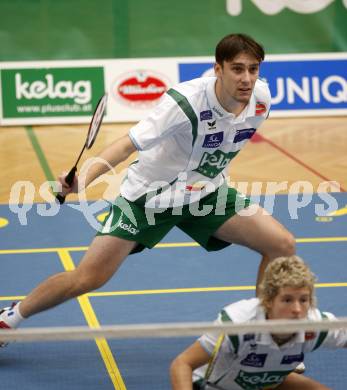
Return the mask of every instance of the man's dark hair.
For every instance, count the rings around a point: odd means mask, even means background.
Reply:
[[[245,53],[249,54],[253,56],[260,62],[264,60],[265,53],[263,47],[252,38],[250,36],[243,34],[229,34],[222,39],[216,46],[215,55],[216,62],[222,66],[224,61],[232,61],[237,55],[241,53]]]

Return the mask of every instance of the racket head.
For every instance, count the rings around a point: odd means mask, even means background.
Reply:
[[[95,140],[100,128],[106,109],[107,103],[107,94],[104,94],[100,99],[94,111],[92,119],[90,123],[87,137],[85,145],[86,148],[89,149],[93,146]]]

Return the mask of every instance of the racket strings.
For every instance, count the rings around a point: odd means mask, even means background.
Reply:
[[[70,170],[65,179],[65,183],[66,181],[70,188],[74,181],[75,176],[77,171],[77,166],[82,156],[85,149],[90,149],[94,143],[98,133],[106,110],[107,102],[107,93],[101,97],[98,103],[94,112],[89,128],[86,140],[74,166]],[[56,198],[61,205],[65,202],[65,196],[60,193],[56,194]]]
[[[99,101],[95,110],[89,129],[85,146],[86,146],[87,149],[90,149],[94,143],[95,140],[100,128],[103,118],[105,114],[107,103],[107,94],[105,94]]]

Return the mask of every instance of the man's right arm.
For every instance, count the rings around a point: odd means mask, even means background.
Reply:
[[[98,156],[99,161],[96,161],[88,170],[86,175],[85,186],[86,187],[97,178],[108,171],[110,166],[115,167],[120,163],[128,158],[131,154],[137,150],[133,143],[128,135],[125,135],[111,144],[102,151]],[[107,164],[104,163],[107,162]]]
[[[103,174],[109,171],[111,167],[115,167],[120,163],[128,158],[131,154],[137,150],[135,146],[128,135],[125,135],[108,146],[99,154],[93,163],[89,165],[86,172],[81,171],[79,176],[85,176],[83,181],[79,183],[77,177],[71,187],[68,187],[65,181],[66,173],[60,176],[59,180],[62,184],[64,190],[60,193],[65,196],[72,192],[77,192],[82,190],[85,188],[97,178]]]

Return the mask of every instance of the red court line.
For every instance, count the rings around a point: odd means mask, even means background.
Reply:
[[[315,175],[319,177],[325,181],[327,181],[331,182],[331,180],[320,173],[291,154],[286,150],[281,147],[272,141],[266,138],[263,135],[255,133],[252,137],[253,142],[265,142],[282,153]],[[336,186],[334,186],[342,192],[346,192],[346,191],[340,184],[340,187]]]

